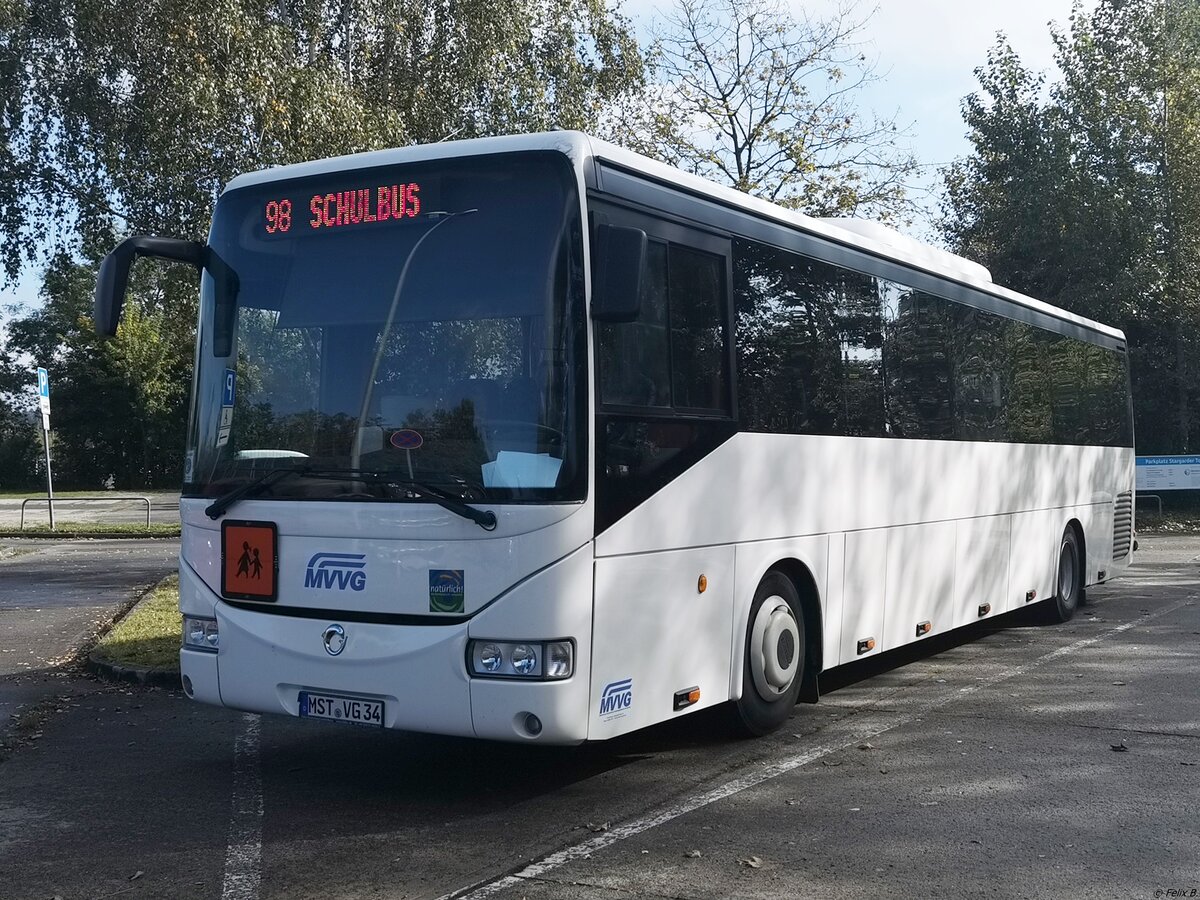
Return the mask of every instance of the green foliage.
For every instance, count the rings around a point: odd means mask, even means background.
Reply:
[[[0,417],[0,460],[20,427],[9,425],[28,390],[30,364],[52,365],[56,465],[65,481],[90,485],[113,474],[121,486],[179,482],[197,303],[195,274],[179,266],[139,265],[118,339],[103,345],[91,337],[90,302],[96,263],[123,233],[145,233],[204,239],[218,192],[236,174],[275,165],[390,146],[561,127],[590,128],[610,102],[642,84],[642,60],[627,22],[600,0],[471,0],[432,4],[417,0],[156,0],[131,6],[117,0],[0,0],[0,262],[10,279],[28,262],[47,264],[42,310],[10,323],[7,340],[0,339],[0,402],[12,407]]]
[[[995,281],[1124,329],[1129,340],[1138,443],[1140,452],[1190,452],[1195,446],[1200,397],[1195,385],[1200,355],[1200,106],[1200,9],[1185,0],[1103,0],[1089,16],[1077,9],[1068,32],[1055,34],[1061,79],[1046,93],[1041,79],[1025,69],[1002,35],[977,73],[982,89],[964,100],[963,111],[974,148],[971,156],[947,170],[943,232],[953,249],[990,267]]]

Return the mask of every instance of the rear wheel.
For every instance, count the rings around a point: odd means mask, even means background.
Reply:
[[[1084,567],[1077,533],[1072,526],[1068,526],[1064,532],[1060,548],[1056,585],[1056,594],[1046,605],[1046,615],[1050,622],[1062,623],[1070,620],[1074,615],[1081,601]]]
[[[743,681],[741,697],[734,703],[734,724],[741,732],[754,736],[765,735],[778,729],[788,718],[796,704],[806,664],[806,636],[798,592],[790,580],[781,573],[773,571],[764,576],[751,603],[743,660]]]

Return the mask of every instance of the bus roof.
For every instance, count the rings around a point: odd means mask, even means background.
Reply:
[[[428,161],[444,158],[530,150],[551,150],[563,153],[582,169],[590,160],[605,161],[687,192],[786,226],[983,291],[1038,311],[1124,341],[1124,332],[996,284],[984,266],[904,235],[880,223],[861,219],[814,218],[710,181],[577,131],[555,131],[542,133],[462,140],[381,150],[271,168],[238,176],[226,186],[226,191],[275,181],[363,168]]]

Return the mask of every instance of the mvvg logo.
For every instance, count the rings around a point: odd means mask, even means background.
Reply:
[[[603,718],[610,718],[626,712],[632,706],[632,678],[610,683],[605,686],[602,692],[599,712],[599,716]]]
[[[309,560],[306,568],[304,588],[363,591],[366,585],[365,554],[327,553],[316,553]]]

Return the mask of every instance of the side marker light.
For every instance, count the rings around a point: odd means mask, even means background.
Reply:
[[[873,638],[862,639],[857,642],[857,653],[860,655],[874,650],[876,645],[875,639]]]
[[[700,699],[700,690],[698,686],[694,686],[674,693],[673,709],[677,711],[694,704]]]
[[[930,632],[932,627],[931,622],[926,621],[916,624],[916,636],[920,637]]]
[[[1026,592],[1025,599],[1025,603],[1031,602],[1035,599],[1037,594],[1036,590],[1030,590]]]
[[[978,606],[978,616],[981,617],[985,616],[989,614],[991,610],[991,604],[985,603]]]
[[[707,590],[708,582],[706,576],[702,573],[697,580],[697,589],[698,593],[703,593]]]

